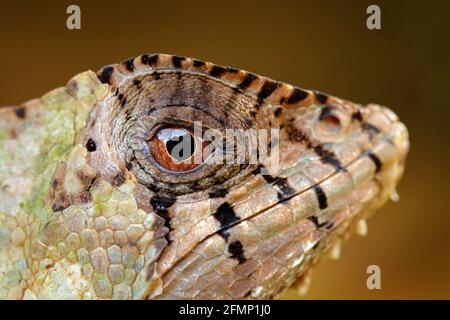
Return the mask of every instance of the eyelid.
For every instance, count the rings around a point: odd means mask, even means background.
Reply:
[[[193,136],[195,131],[194,128],[195,124],[191,121],[181,119],[177,119],[164,117],[164,118],[160,119],[157,124],[154,125],[150,130],[145,139],[145,141],[149,142],[154,136],[158,131],[166,127],[172,127],[170,126],[184,128],[188,130],[192,130],[191,134],[192,132]],[[204,132],[210,129],[212,129],[202,123],[201,122],[202,128],[202,137],[203,137]]]

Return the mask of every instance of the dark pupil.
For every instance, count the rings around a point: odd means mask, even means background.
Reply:
[[[178,161],[182,161],[188,159],[194,154],[195,150],[195,141],[193,137],[188,133],[183,131],[177,135],[173,135],[171,139],[166,141],[166,147],[168,152],[172,158]]]

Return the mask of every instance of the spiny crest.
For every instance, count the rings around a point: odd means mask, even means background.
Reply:
[[[253,98],[260,104],[280,105],[288,109],[293,109],[308,106],[312,104],[324,104],[336,102],[340,102],[341,100],[317,91],[306,90],[283,82],[273,80],[250,72],[229,67],[222,66],[196,59],[176,55],[160,54],[156,53],[154,54],[144,54],[137,57],[125,60],[119,64],[107,65],[97,72],[97,76],[101,82],[110,85],[110,92],[113,93],[125,81],[138,75],[179,72],[183,72],[205,76],[215,79],[234,89],[239,91]]]

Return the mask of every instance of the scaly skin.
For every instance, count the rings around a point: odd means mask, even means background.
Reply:
[[[395,188],[402,174],[409,143],[406,128],[389,109],[372,104],[363,106],[313,91],[304,90],[243,71],[218,66],[189,58],[159,54],[141,56],[102,69],[97,75],[90,71],[77,75],[67,85],[19,107],[3,107],[0,111],[0,298],[15,299],[211,299],[272,298],[294,283],[305,284],[314,264],[356,229],[364,232],[365,218],[395,194]],[[200,121],[213,128],[280,128],[280,169],[272,172],[267,163],[222,166],[213,170],[205,165],[182,175],[171,175],[155,165],[145,147],[152,129],[160,122],[170,120],[172,124]],[[270,173],[262,175],[265,165]]]

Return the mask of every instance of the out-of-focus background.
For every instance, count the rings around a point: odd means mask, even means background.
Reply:
[[[0,40],[1,48],[0,105],[19,104],[64,84],[75,74],[89,69],[96,70],[104,65],[146,52],[176,53],[248,70],[306,88],[316,89],[361,103],[375,102],[391,107],[407,125],[411,138],[411,150],[405,174],[398,189],[401,199],[399,203],[390,203],[369,220],[369,234],[366,238],[353,237],[344,245],[341,259],[337,261],[324,260],[316,270],[307,299],[369,299],[450,298],[450,215],[449,196],[450,64],[450,1],[300,1],[248,1],[244,0],[210,1],[11,1],[7,0],[0,3]],[[69,31],[66,27],[66,9],[72,3],[81,7],[81,30]],[[381,266],[381,290],[368,290],[366,286],[366,267],[373,264]],[[381,30],[368,30],[366,26],[366,9],[372,3],[381,7]],[[298,298],[294,291],[290,291],[283,298]]]

